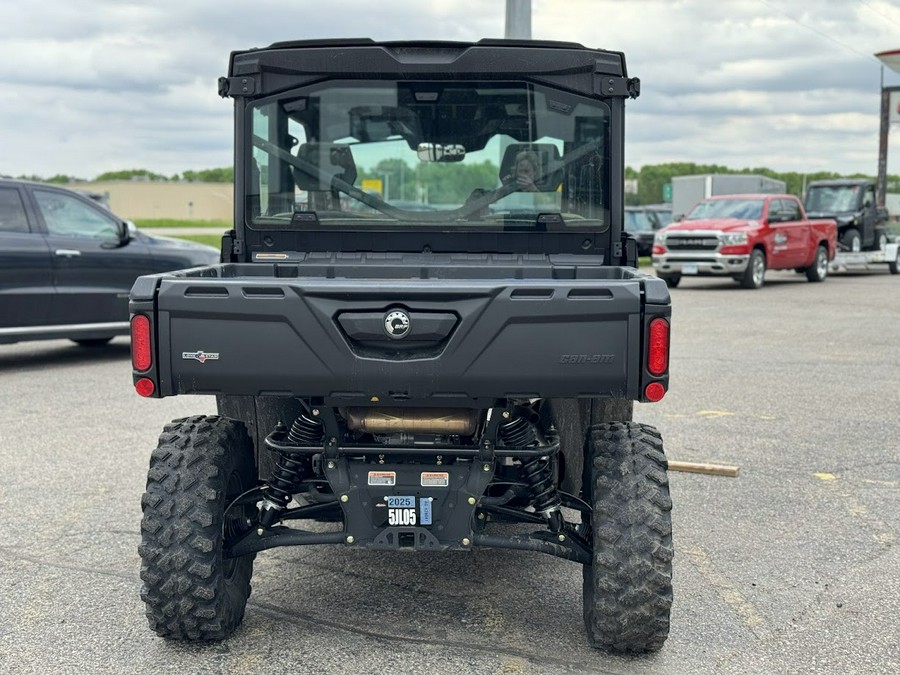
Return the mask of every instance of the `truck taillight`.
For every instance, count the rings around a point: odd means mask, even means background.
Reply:
[[[655,376],[661,376],[667,371],[669,358],[669,324],[667,320],[663,318],[655,318],[650,322],[649,331],[647,366],[649,372]]]
[[[146,371],[152,366],[152,350],[150,324],[149,318],[145,315],[141,314],[137,314],[131,320],[131,340],[132,362],[134,369],[141,372]]]

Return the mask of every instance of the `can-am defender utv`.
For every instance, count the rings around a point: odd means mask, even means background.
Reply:
[[[233,98],[235,113],[235,227],[223,239],[222,264],[139,278],[131,294],[134,383],[142,396],[215,394],[220,415],[178,419],[166,427],[152,456],[143,505],[141,590],[151,628],[166,638],[212,640],[226,638],[243,621],[255,553],[277,546],[321,545],[430,552],[495,547],[541,552],[584,565],[584,618],[591,645],[615,651],[657,651],[668,636],[671,600],[671,506],[661,437],[654,428],[632,422],[633,401],[659,401],[668,387],[670,298],[665,283],[636,269],[635,242],[623,233],[623,119],[625,98],[638,96],[639,80],[628,78],[622,53],[589,49],[574,43],[519,41],[377,43],[363,39],[280,43],[231,55],[229,75],[220,80],[220,95]]]

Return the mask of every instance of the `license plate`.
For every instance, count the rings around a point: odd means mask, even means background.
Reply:
[[[682,274],[687,275],[698,275],[698,265],[694,264],[686,263],[682,265],[682,271],[681,269]]]
[[[375,525],[381,527],[402,527],[431,526],[433,521],[432,498],[424,497],[389,495],[375,502],[373,506]]]

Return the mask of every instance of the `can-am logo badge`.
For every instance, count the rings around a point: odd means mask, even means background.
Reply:
[[[409,333],[410,327],[410,318],[408,314],[401,310],[394,310],[386,313],[384,320],[384,328],[389,337],[396,339],[404,338]]]
[[[202,351],[190,352],[183,352],[181,357],[185,360],[195,360],[203,363],[209,360],[219,360],[219,353],[206,352]]]

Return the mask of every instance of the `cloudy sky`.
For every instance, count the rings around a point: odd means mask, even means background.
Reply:
[[[226,73],[229,52],[283,40],[334,37],[370,37],[377,40],[436,39],[469,41],[504,35],[505,0],[257,0],[242,3],[219,0],[159,0],[135,3],[124,0],[24,0],[4,3],[0,32],[4,65],[0,73],[0,174],[49,176],[60,173],[90,178],[109,170],[145,168],[165,175],[232,164],[231,102],[217,97],[216,79]],[[564,40],[626,52],[629,74],[642,79],[642,96],[628,105],[626,161],[631,166],[673,161],[720,163],[735,168],[765,166],[780,170],[876,173],[881,66],[872,53],[900,48],[900,0],[532,0],[532,37]],[[900,173],[900,141],[892,141],[891,173]],[[884,84],[900,86],[900,76],[887,70]]]

